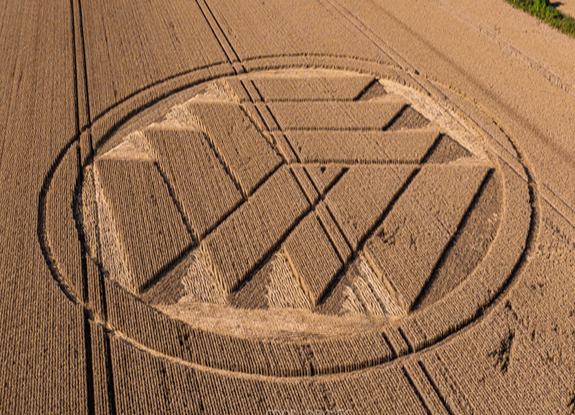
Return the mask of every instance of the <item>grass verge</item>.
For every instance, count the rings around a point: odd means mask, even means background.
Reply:
[[[549,0],[506,0],[516,7],[521,9],[542,20],[554,27],[567,34],[575,38],[575,19],[564,15],[552,6]]]

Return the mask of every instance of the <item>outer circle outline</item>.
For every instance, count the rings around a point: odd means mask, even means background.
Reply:
[[[185,363],[246,375],[260,375],[262,374],[234,370],[230,368],[210,366],[174,355],[166,350],[159,350],[139,335],[128,337],[129,330],[124,330],[121,326],[116,329],[107,319],[100,319],[86,303],[77,296],[67,284],[52,257],[50,245],[45,233],[46,199],[51,189],[50,185],[54,175],[66,154],[81,137],[77,136],[64,146],[45,177],[39,198],[38,235],[42,252],[53,277],[60,286],[67,298],[83,307],[90,318],[104,326],[109,333],[115,334],[128,341],[133,340],[133,344],[137,347],[149,349]],[[536,201],[538,197],[536,182],[532,179],[533,175],[523,161],[518,159],[528,178],[528,187],[530,203],[530,223],[523,249],[514,266],[512,271],[502,283],[501,290],[491,296],[486,304],[477,306],[476,312],[448,334],[439,334],[436,339],[427,339],[422,346],[412,346],[409,352],[403,355],[409,355],[422,351],[441,343],[447,338],[456,335],[476,322],[478,318],[488,315],[500,298],[504,297],[510,287],[516,279],[522,265],[527,259],[531,243],[537,234],[539,213]],[[399,79],[405,80],[408,76],[414,76],[401,70],[375,62],[367,63],[382,69],[378,71],[366,71],[344,64],[340,67],[333,65],[334,57],[325,57],[330,64],[322,65],[322,56],[311,57],[304,56],[305,64],[290,62],[294,57],[289,57],[282,63],[271,69],[264,58],[254,59],[249,73],[265,70],[312,67],[347,70],[370,74],[379,77],[385,77],[392,73],[396,73]],[[123,126],[130,123],[141,112],[169,98],[173,95],[219,78],[236,75],[234,72],[198,80],[190,84],[181,86],[144,104],[129,112],[109,128],[95,146],[97,149],[107,142]],[[392,362],[403,356],[397,355],[384,361],[377,356],[353,368],[345,368],[335,373],[347,373]],[[414,316],[421,315],[421,312],[416,312],[404,318],[401,322],[407,321]],[[430,93],[425,88],[409,85],[422,92]],[[93,153],[82,166],[82,169],[92,161]],[[75,187],[82,186],[82,178],[80,174]],[[104,120],[109,112],[97,117]],[[265,376],[278,377],[278,375],[268,374]],[[474,271],[467,278],[472,278]],[[482,262],[489,256],[488,252]],[[308,63],[314,61],[313,66]],[[262,67],[258,69],[258,62]],[[477,112],[482,110],[477,107]],[[512,141],[511,145],[516,148]],[[305,375],[294,375],[300,377]],[[77,205],[77,200],[73,202]]]

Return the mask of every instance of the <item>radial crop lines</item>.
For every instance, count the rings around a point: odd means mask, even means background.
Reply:
[[[452,167],[432,165],[425,165],[406,193],[383,223],[375,237],[370,239],[366,247],[366,254],[376,273],[383,280],[390,281],[400,294],[406,308],[411,310],[415,301],[456,231],[457,227],[482,183],[487,171],[487,167]]]
[[[167,188],[169,194],[179,214],[186,229],[192,240],[192,246],[198,245],[199,237],[195,230],[191,225],[185,213],[183,208],[176,195],[174,189],[165,173],[158,162],[153,162],[154,166],[162,178]]]
[[[379,216],[393,198],[396,190],[400,188],[410,174],[418,166],[356,166],[350,168],[347,174],[326,196],[326,202],[337,220],[346,236],[351,243],[354,250],[358,250],[359,243],[376,221]],[[380,183],[386,183],[386,186],[380,186]]]
[[[262,127],[266,129],[269,134],[271,129],[262,114],[254,99],[248,90],[244,81],[242,80],[237,83],[242,89],[246,94],[252,106],[256,111],[263,124]],[[249,113],[243,105],[239,105],[242,110],[251,121],[255,128],[264,136],[263,132],[258,127],[258,123],[253,120],[253,115]],[[280,156],[287,165],[289,162],[279,147],[270,142],[270,144],[278,156]],[[272,118],[276,125],[278,125],[273,115],[267,106],[264,101],[265,107]],[[263,99],[260,93],[255,85],[251,82],[255,92],[259,97],[259,98]]]
[[[150,281],[141,287],[140,294],[144,294],[150,290],[165,276],[181,263],[186,257],[190,255],[196,247],[193,243],[187,248],[169,264],[161,269]],[[239,210],[243,208],[249,200],[246,198],[239,201],[237,205],[231,209],[226,213],[216,222],[213,225],[206,229],[200,241],[211,238],[215,231]],[[252,196],[257,193],[259,189],[263,187],[281,168],[284,164],[280,164],[267,176],[258,185],[253,191]]]
[[[111,205],[114,218],[120,225],[120,238],[127,254],[132,281],[132,290],[139,292],[165,267],[165,263],[177,259],[183,252],[187,251],[193,242],[174,204],[164,181],[152,163],[137,161],[128,162],[109,159],[99,159],[97,166],[105,194]]]
[[[326,203],[322,202],[314,206],[314,211],[315,211],[323,230],[328,237],[335,251],[344,265],[350,257],[343,252],[345,248],[338,247],[338,243],[336,243],[336,239],[343,239],[350,254],[351,254],[352,250],[351,246],[345,235],[338,224]],[[322,183],[322,186],[318,186],[311,176],[308,167],[304,167],[304,171],[309,181],[314,187],[318,195],[320,196],[327,194],[327,189],[332,187],[345,173],[349,169],[341,168],[329,181]],[[324,211],[327,213],[328,217],[323,216]],[[332,235],[335,231],[340,235]],[[331,232],[327,230],[331,228]]]
[[[225,292],[232,292],[244,279],[270,252],[269,246],[273,246],[277,240],[283,238],[285,233],[291,230],[309,207],[304,195],[286,167],[282,167],[274,174],[241,206],[225,221],[200,243],[210,252],[217,276],[221,285]]]
[[[227,175],[229,176],[237,190],[241,193],[244,201],[246,200],[247,196],[244,192],[236,176],[232,172],[229,165],[225,161],[222,157],[209,135],[205,134],[204,137],[206,141],[209,145],[212,151],[217,158],[220,162]]]
[[[333,243],[321,225],[313,211],[304,217],[285,241],[284,248],[288,254],[288,259],[296,277],[313,306],[317,305],[317,301],[334,274],[340,269],[343,264]]]

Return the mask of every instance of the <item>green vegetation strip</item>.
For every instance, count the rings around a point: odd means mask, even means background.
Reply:
[[[506,0],[516,7],[517,7],[544,21],[563,32],[572,36],[575,37],[575,19],[571,17],[563,15],[563,14],[552,6],[549,0]]]

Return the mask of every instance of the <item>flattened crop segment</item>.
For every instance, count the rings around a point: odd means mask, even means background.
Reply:
[[[265,77],[254,79],[254,83],[265,101],[292,101],[315,100],[353,100],[373,81],[373,77],[368,75],[343,75],[341,76],[301,76]]]
[[[224,290],[229,292],[237,286],[246,276],[265,256],[273,251],[275,246],[290,230],[309,207],[304,194],[287,167],[282,167],[275,173],[239,208],[231,215],[202,242],[212,257],[214,269]]]
[[[241,192],[235,186],[231,177],[227,175],[224,167],[213,152],[205,138],[204,133],[190,130],[171,130],[149,129],[144,132],[147,139],[158,154],[158,163],[174,190],[175,196],[182,207],[184,213],[195,232],[201,238],[226,214],[242,201]]]
[[[283,130],[300,129],[312,129],[322,130],[326,129],[347,130],[375,130],[382,129],[389,124],[406,104],[399,99],[384,101],[371,102],[361,101],[356,102],[340,101],[333,101],[319,102],[315,101],[293,102],[270,102],[269,107]]]
[[[358,249],[358,244],[375,224],[393,198],[396,193],[402,186],[413,171],[415,167],[405,166],[355,166],[350,169],[326,196],[326,201],[336,220],[340,225],[344,234],[354,250]]]
[[[383,222],[381,227],[366,245],[366,254],[379,277],[390,282],[404,299],[406,308],[410,309],[430,276],[450,240],[455,233],[465,213],[487,174],[488,168],[484,166],[440,166],[430,165],[423,168]]]
[[[247,195],[251,194],[255,189],[281,162],[280,156],[276,153],[242,110],[240,106],[234,103],[214,102],[188,103],[192,113],[198,116],[207,134],[215,149],[220,155],[231,173],[235,176],[241,187],[243,192]]]
[[[321,296],[335,274],[343,265],[314,213],[311,213],[306,216],[294,230],[286,240],[285,247],[289,261],[304,291],[309,298],[312,304],[316,305]]]
[[[101,159],[96,163],[104,193],[110,204],[121,242],[126,253],[132,279],[132,288],[138,291],[153,279],[164,266],[175,259],[193,243],[192,239],[186,228],[163,179],[153,163],[145,162],[108,159]]]
[[[293,146],[302,162],[317,163],[375,163],[398,162],[420,162],[438,138],[440,132],[429,129],[393,132],[375,131],[339,131],[335,130],[321,131],[308,130],[298,131],[290,131],[286,133]]]

